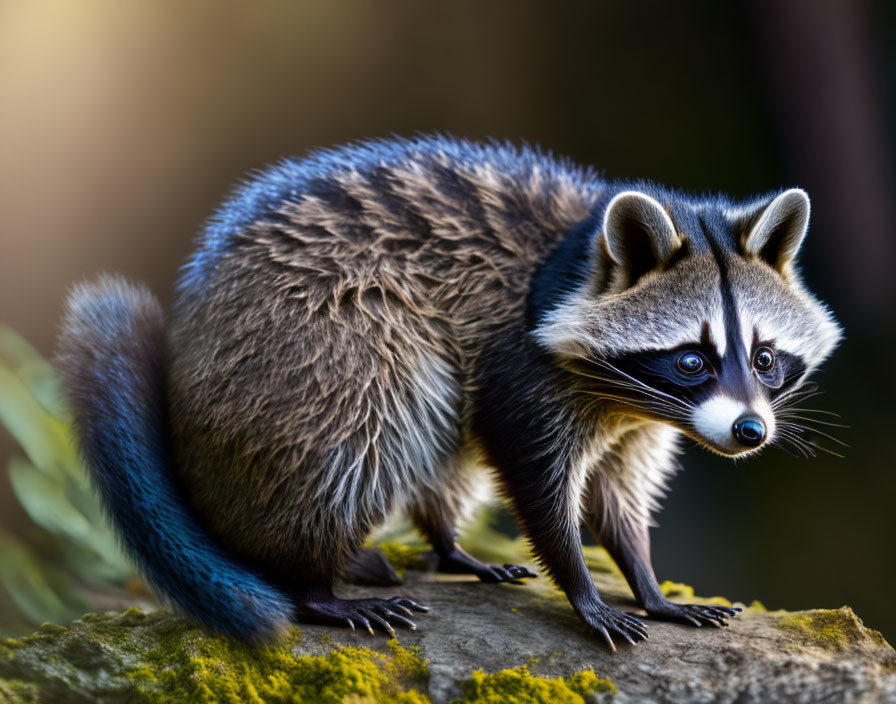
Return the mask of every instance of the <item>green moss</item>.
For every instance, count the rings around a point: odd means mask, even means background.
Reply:
[[[592,670],[585,670],[565,678],[550,678],[533,676],[526,666],[488,674],[480,670],[474,671],[471,678],[462,684],[463,696],[452,704],[584,704],[591,699],[591,695],[598,693],[612,693],[616,691],[615,685],[609,679],[599,679]]]
[[[865,628],[860,620],[848,606],[833,610],[812,610],[785,614],[777,621],[777,626],[802,641],[808,641],[820,647],[835,650],[841,650],[851,644],[869,638],[879,644],[886,643],[878,633],[879,641],[871,635],[877,633]]]
[[[730,600],[724,597],[720,596],[715,596],[706,598],[698,597],[697,602],[701,604],[721,606],[726,606],[730,607],[734,605]]]
[[[660,584],[660,588],[664,596],[669,597],[677,597],[687,599],[693,599],[695,595],[693,587],[686,584],[666,580]]]
[[[660,584],[660,588],[665,597],[672,598],[676,598],[702,604],[724,606],[732,606],[732,602],[724,597],[719,596],[709,597],[699,597],[695,596],[694,588],[686,584],[667,580]]]
[[[36,685],[16,680],[11,680],[5,679],[0,681],[0,702],[14,702],[17,704],[36,704],[41,701],[39,689]]]
[[[26,646],[21,639],[5,638],[0,641],[0,659],[12,657],[15,651],[16,651]]]
[[[425,558],[428,548],[424,546],[411,546],[388,541],[376,545],[399,576],[404,577],[408,569],[426,571],[429,566]]]
[[[609,574],[617,574],[621,576],[621,573],[615,563],[603,547],[595,546],[583,546],[583,553],[587,567],[592,571]]]
[[[763,603],[758,600],[754,600],[749,604],[748,608],[752,610],[763,612],[767,612],[768,610]]]
[[[47,622],[43,624],[39,627],[38,632],[43,634],[52,633],[58,633],[65,632],[65,628],[59,625],[52,623]]]
[[[382,702],[386,704],[427,704],[430,700],[412,687],[424,685],[428,675],[426,663],[421,659],[418,651],[404,648],[395,641],[389,641],[387,654],[362,647],[340,647],[325,656],[295,656],[290,649],[302,638],[295,628],[284,642],[276,646],[251,647],[226,638],[209,636],[191,629],[169,635],[160,647],[147,654],[146,662],[130,669],[126,674],[137,686],[133,701],[147,704],[184,702],[242,704],[275,704],[291,702],[311,702],[323,704],[340,704],[344,702]]]

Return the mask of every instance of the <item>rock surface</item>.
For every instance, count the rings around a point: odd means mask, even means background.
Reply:
[[[896,652],[848,608],[778,613],[747,607],[727,629],[702,628],[648,621],[650,640],[637,647],[620,644],[615,655],[585,632],[563,596],[542,577],[523,586],[495,585],[410,571],[404,586],[394,590],[347,586],[342,591],[348,595],[401,593],[432,607],[432,613],[418,618],[419,631],[399,631],[397,643],[380,636],[307,626],[294,630],[282,645],[253,649],[208,633],[164,612],[145,614],[134,609],[122,614],[88,616],[65,628],[48,624],[30,638],[0,641],[0,702],[242,702],[452,702],[581,702],[896,702]],[[612,606],[637,612],[626,585],[595,549],[590,559],[599,588]],[[687,587],[669,585],[670,596],[689,597]],[[490,678],[474,672],[501,673]]]

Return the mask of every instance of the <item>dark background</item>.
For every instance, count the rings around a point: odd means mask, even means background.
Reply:
[[[608,177],[645,177],[683,188],[744,196],[782,186],[803,185],[813,199],[813,224],[801,259],[809,284],[834,310],[846,327],[846,341],[818,378],[826,392],[814,405],[843,414],[846,458],[795,459],[775,449],[738,464],[689,450],[653,535],[658,577],[692,583],[700,593],[788,608],[853,606],[869,625],[896,639],[892,581],[896,576],[894,438],[894,296],[893,179],[896,82],[893,5],[846,0],[679,3],[368,2],[260,3],[198,2],[109,3],[91,0],[76,3],[0,3],[0,318],[50,354],[63,295],[74,280],[109,269],[146,282],[166,301],[199,224],[240,175],[279,157],[358,138],[438,130],[476,139],[489,136],[531,141],[601,168]],[[0,484],[1,523],[21,526],[23,517],[4,478]],[[0,459],[13,452],[13,442],[2,435]]]

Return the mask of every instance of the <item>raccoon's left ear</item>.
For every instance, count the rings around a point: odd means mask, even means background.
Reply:
[[[761,257],[781,273],[786,273],[796,256],[807,231],[810,217],[810,203],[808,195],[803,189],[793,188],[779,195],[758,215],[742,240],[742,247],[745,254]]]
[[[623,276],[626,285],[632,285],[647,272],[667,264],[682,245],[682,241],[665,209],[656,199],[637,191],[626,191],[618,194],[609,202],[604,213],[602,243],[605,254],[609,256],[612,268],[617,271],[613,274]]]

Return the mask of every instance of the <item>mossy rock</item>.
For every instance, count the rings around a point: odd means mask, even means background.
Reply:
[[[0,702],[12,704],[39,702],[166,704],[180,704],[184,702],[242,704],[430,704],[428,691],[429,669],[418,645],[402,645],[397,639],[372,641],[372,647],[339,644],[327,633],[316,633],[316,644],[303,642],[309,636],[295,626],[280,643],[259,647],[246,645],[229,638],[212,634],[166,612],[145,613],[132,609],[120,614],[89,614],[66,628],[47,623],[31,637],[0,641]],[[464,693],[455,704],[523,704],[542,702],[577,704],[596,701],[596,695],[616,691],[611,682],[588,670],[563,678],[538,677],[523,666],[490,674],[478,670],[459,683]]]
[[[854,645],[868,641],[882,647],[889,647],[882,635],[878,632],[865,627],[862,622],[851,608],[844,606],[838,609],[818,609],[788,613],[784,612],[777,624],[779,628],[791,635],[795,643],[801,646],[809,645],[837,651],[847,650]],[[892,665],[896,668],[896,657]]]
[[[166,612],[144,613],[135,609],[116,614],[88,615],[66,627],[47,624],[27,638],[0,641],[0,703],[249,702],[312,702],[347,704],[403,703],[520,704],[728,701],[764,702],[867,701],[896,703],[896,654],[880,635],[864,626],[850,609],[780,612],[746,609],[727,629],[701,628],[646,620],[651,638],[637,648],[620,643],[615,655],[584,629],[566,602],[544,577],[519,585],[487,585],[462,577],[438,577],[409,568],[405,584],[396,590],[342,585],[345,596],[405,594],[434,608],[431,614],[419,617],[417,631],[401,630],[393,640],[358,632],[310,626],[294,627],[280,643],[254,648],[208,632]],[[635,610],[629,590],[614,571],[603,571],[596,555],[594,577],[607,602],[621,610]],[[665,586],[672,599],[703,601],[684,585]]]

